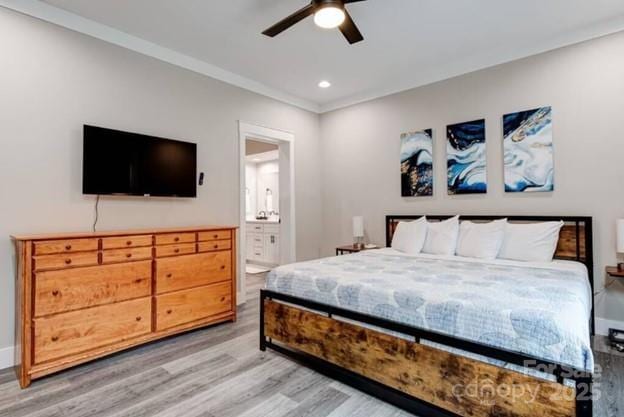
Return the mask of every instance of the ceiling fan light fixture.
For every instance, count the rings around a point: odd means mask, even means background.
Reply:
[[[338,27],[344,22],[346,17],[343,9],[334,5],[328,5],[321,8],[314,14],[314,21],[316,25],[322,28],[328,29],[332,29]]]

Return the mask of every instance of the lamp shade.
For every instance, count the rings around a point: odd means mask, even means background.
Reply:
[[[616,230],[617,252],[619,253],[623,253],[624,255],[624,219],[618,219],[616,223]]]
[[[356,238],[364,237],[364,220],[362,216],[354,216],[353,219],[353,236]]]

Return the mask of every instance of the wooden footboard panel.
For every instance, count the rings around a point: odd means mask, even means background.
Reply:
[[[576,389],[558,383],[546,381],[428,346],[417,343],[268,299],[264,299],[264,336],[291,348],[316,357],[460,416],[481,417],[507,416],[520,417],[576,417]]]

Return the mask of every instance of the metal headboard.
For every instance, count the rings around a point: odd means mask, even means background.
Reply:
[[[509,222],[528,223],[555,221],[563,221],[564,225],[561,230],[558,244],[554,259],[574,260],[582,263],[587,267],[592,293],[594,293],[594,274],[592,217],[588,216],[515,216],[493,215],[460,215],[460,221],[466,220],[477,222],[484,222],[506,218]],[[386,215],[386,246],[390,246],[397,224],[401,221],[412,221],[420,218],[424,215]],[[453,217],[453,215],[426,215],[428,221],[442,221]],[[594,335],[594,321],[593,298],[592,300],[591,325],[591,334]]]

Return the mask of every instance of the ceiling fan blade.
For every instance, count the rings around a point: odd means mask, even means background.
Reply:
[[[310,4],[294,13],[281,21],[262,32],[265,36],[274,37],[307,17],[313,14],[316,8],[314,4],[310,2]]]
[[[340,30],[350,44],[353,44],[364,40],[363,36],[355,24],[349,13],[345,9],[345,19],[343,23],[339,27]]]

